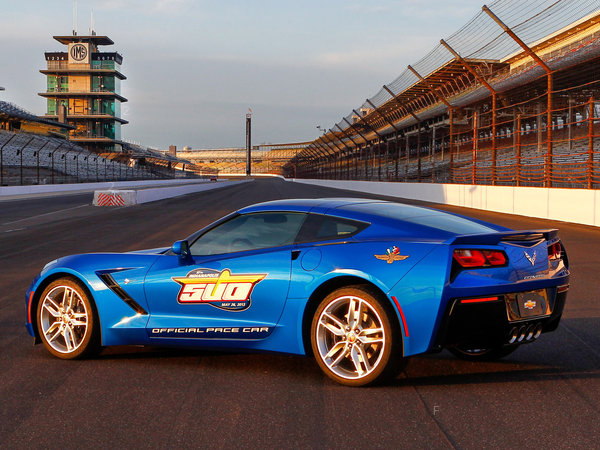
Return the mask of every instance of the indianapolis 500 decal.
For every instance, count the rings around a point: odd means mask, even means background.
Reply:
[[[172,277],[173,280],[181,285],[178,297],[178,302],[183,304],[196,303],[206,303],[221,309],[236,311],[241,311],[249,308],[251,301],[250,295],[255,285],[265,278],[267,274],[251,274],[233,275],[229,269],[225,269],[220,272],[212,269],[195,269],[187,274],[186,277]]]

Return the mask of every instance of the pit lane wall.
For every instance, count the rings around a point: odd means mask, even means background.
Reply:
[[[220,181],[200,184],[198,183],[179,186],[148,188],[137,190],[96,190],[94,193],[93,206],[131,206],[137,204],[146,203],[198,192],[232,186],[237,184],[249,182],[251,180],[239,180],[237,181]]]
[[[361,192],[430,202],[518,215],[596,226],[600,226],[600,190],[502,186],[446,184],[410,183],[359,181],[308,179],[291,179],[290,181]]]
[[[166,180],[146,180],[134,181],[112,182],[81,183],[65,184],[30,185],[18,186],[0,186],[0,198],[9,196],[30,195],[79,191],[92,191],[98,189],[146,188],[152,186],[166,186],[187,184],[200,183],[211,183],[207,180],[179,179],[177,180],[170,179]]]
[[[122,182],[83,183],[75,184],[18,186],[0,187],[0,201],[6,199],[10,200],[40,197],[47,195],[69,193],[94,192],[94,206],[130,206],[136,204],[150,202],[208,190],[222,188],[248,182],[253,180],[232,180],[218,181],[181,179],[183,180],[157,180]],[[99,197],[103,198],[106,201],[99,201]]]

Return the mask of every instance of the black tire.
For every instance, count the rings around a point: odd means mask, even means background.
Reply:
[[[514,352],[520,345],[514,345],[512,346],[506,346],[486,348],[480,349],[470,348],[462,346],[454,347],[448,349],[453,355],[460,359],[471,361],[494,361],[502,358]]]
[[[386,381],[397,375],[403,366],[401,329],[393,325],[390,308],[376,291],[367,286],[357,285],[337,289],[323,299],[314,314],[311,327],[311,346],[318,365],[327,376],[341,384],[349,386],[361,386]],[[349,314],[352,309],[354,314]]]
[[[53,355],[62,359],[75,359],[90,356],[100,351],[100,328],[95,306],[85,288],[75,279],[66,277],[55,280],[44,289],[37,306],[37,328],[39,336],[47,350]]]

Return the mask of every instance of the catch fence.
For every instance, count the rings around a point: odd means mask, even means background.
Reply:
[[[286,166],[286,174],[295,177],[530,186],[600,188],[600,157],[598,141],[600,130],[600,5],[597,0],[534,0],[528,1],[498,0],[483,9],[460,30],[444,40],[422,59],[413,65],[314,141]]]

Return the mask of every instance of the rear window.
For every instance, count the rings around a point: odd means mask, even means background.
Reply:
[[[494,232],[497,230],[465,218],[459,217],[439,211],[408,205],[393,203],[369,203],[365,204],[358,204],[346,206],[343,209],[369,214],[373,214],[388,218],[400,220],[437,229],[455,234],[477,234]]]
[[[356,234],[366,228],[369,224],[364,222],[318,214],[309,214],[301,229],[296,241],[299,243],[348,238]]]

